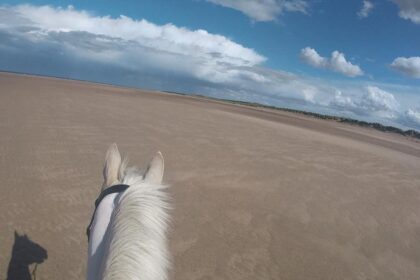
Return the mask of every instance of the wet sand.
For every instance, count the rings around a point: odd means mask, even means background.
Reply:
[[[206,99],[115,87],[83,82],[0,73],[0,279],[6,279],[15,240],[15,231],[41,246],[48,252],[48,259],[36,267],[36,279],[85,279],[87,242],[85,233],[102,180],[102,166],[106,149],[110,143],[117,142],[122,153],[129,155],[131,164],[143,165],[156,151],[161,150],[165,158],[165,182],[169,184],[174,206],[170,240],[174,266],[171,279],[406,279],[420,279],[420,142],[398,135],[307,117],[297,114],[230,104]],[[26,260],[32,271],[35,260]],[[33,249],[36,245],[26,245],[25,250]]]

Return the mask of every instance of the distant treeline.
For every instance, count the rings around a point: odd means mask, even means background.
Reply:
[[[212,98],[207,96],[199,95],[191,95],[193,96],[201,97],[203,98],[229,102],[231,103],[249,106],[256,107],[265,108],[284,111],[289,112],[300,114],[321,119],[331,120],[343,123],[349,123],[349,124],[372,128],[380,131],[396,133],[405,136],[413,137],[420,140],[420,132],[412,129],[408,130],[403,130],[399,128],[392,126],[388,126],[377,123],[368,122],[344,117],[340,117],[336,116],[328,115],[305,111],[286,108],[277,107],[273,106],[265,105],[253,102],[249,102],[233,100],[226,99]],[[166,92],[171,93],[182,95],[189,95],[191,94],[187,94],[176,92]]]

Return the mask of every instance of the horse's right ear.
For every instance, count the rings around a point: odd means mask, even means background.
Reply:
[[[19,236],[16,230],[15,229],[14,234],[15,239],[17,239]]]
[[[149,164],[147,169],[144,175],[144,180],[149,183],[156,184],[161,184],[163,178],[164,166],[164,161],[163,156],[159,150]]]
[[[114,143],[109,147],[107,152],[103,171],[104,181],[103,189],[118,183],[118,179],[119,171],[121,163],[121,156],[118,149],[117,145]]]

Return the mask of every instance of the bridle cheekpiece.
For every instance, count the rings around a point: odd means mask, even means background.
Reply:
[[[122,184],[118,184],[109,187],[102,191],[99,196],[95,201],[95,209],[92,215],[92,217],[90,222],[87,228],[86,232],[88,240],[89,242],[90,237],[90,233],[92,225],[95,215],[97,208],[102,200],[108,195],[110,194],[117,193],[123,193],[129,186],[130,185]]]

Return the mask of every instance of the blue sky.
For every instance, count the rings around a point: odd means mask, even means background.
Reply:
[[[420,0],[353,0],[349,1],[323,0],[310,1],[300,0],[223,0],[137,1],[3,1],[0,7],[0,70],[13,71],[88,80],[144,88],[203,94],[220,98],[236,99],[337,115],[420,130]]]

